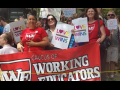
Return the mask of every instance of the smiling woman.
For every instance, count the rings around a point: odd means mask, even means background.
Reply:
[[[22,31],[20,38],[21,39],[20,43],[17,44],[17,49],[22,52],[25,51],[29,51],[44,50],[45,48],[45,46],[47,46],[49,42],[48,36],[44,29],[39,27],[36,27],[37,19],[34,15],[30,14],[32,15],[29,15],[27,20],[29,28],[26,29]]]
[[[55,50],[59,48],[55,48],[53,44],[51,43],[54,33],[57,23],[57,20],[54,15],[50,14],[48,14],[46,22],[46,28],[47,30],[46,31],[48,35],[49,39],[49,42],[50,40],[48,47],[47,45],[46,50]]]

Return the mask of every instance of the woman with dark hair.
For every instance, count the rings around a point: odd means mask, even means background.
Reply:
[[[57,19],[53,16],[55,15],[49,14],[47,15],[46,26],[46,31],[48,35],[49,41],[50,41],[48,47],[47,45],[46,50],[55,50],[59,48],[53,47],[55,46],[51,43],[54,33],[57,23]]]
[[[45,46],[47,46],[49,42],[48,36],[46,32],[43,28],[37,27],[36,28],[37,18],[32,14],[30,15],[29,15],[27,20],[29,28],[26,28],[26,29],[22,31],[20,38],[20,41],[17,45],[17,49],[22,52],[25,51],[32,51],[41,50],[45,50]]]

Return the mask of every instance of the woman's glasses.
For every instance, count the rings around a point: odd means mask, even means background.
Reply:
[[[68,20],[68,22],[71,22],[73,20]]]
[[[53,21],[54,19],[55,18],[51,18],[46,20],[51,21],[49,20]]]
[[[108,14],[108,16],[116,16],[113,14]]]

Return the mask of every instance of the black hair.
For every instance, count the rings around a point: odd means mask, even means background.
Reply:
[[[30,15],[26,18],[29,19],[27,18],[31,15],[34,16],[37,22],[37,19],[35,15],[31,13],[32,14],[28,14]]]
[[[54,15],[50,14],[49,15],[48,13],[47,18],[50,16],[54,16],[53,17],[55,21],[55,28],[57,24],[57,20]],[[46,21],[46,25],[45,30],[50,29],[50,28],[48,24],[48,18]]]
[[[5,23],[5,18],[1,16],[0,17],[0,22],[2,19]]]

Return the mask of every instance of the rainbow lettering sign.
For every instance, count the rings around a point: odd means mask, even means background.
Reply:
[[[80,42],[89,42],[89,38],[88,27],[87,18],[80,18],[72,20],[73,25],[74,23],[75,36],[74,34],[75,42],[79,43]]]
[[[113,30],[112,29],[116,30],[117,28],[117,19],[109,19],[111,20],[107,20],[107,25],[109,30]]]
[[[20,37],[21,33],[25,28],[26,30],[26,27],[24,21],[25,20],[22,20],[18,21],[9,23],[10,27],[10,29],[12,32],[14,37],[15,43],[21,42],[20,41]]]
[[[52,42],[51,42],[54,46],[55,47],[62,49],[67,49],[70,41],[71,35],[71,31],[74,27],[74,26],[63,23],[57,23],[54,35],[53,36]]]

